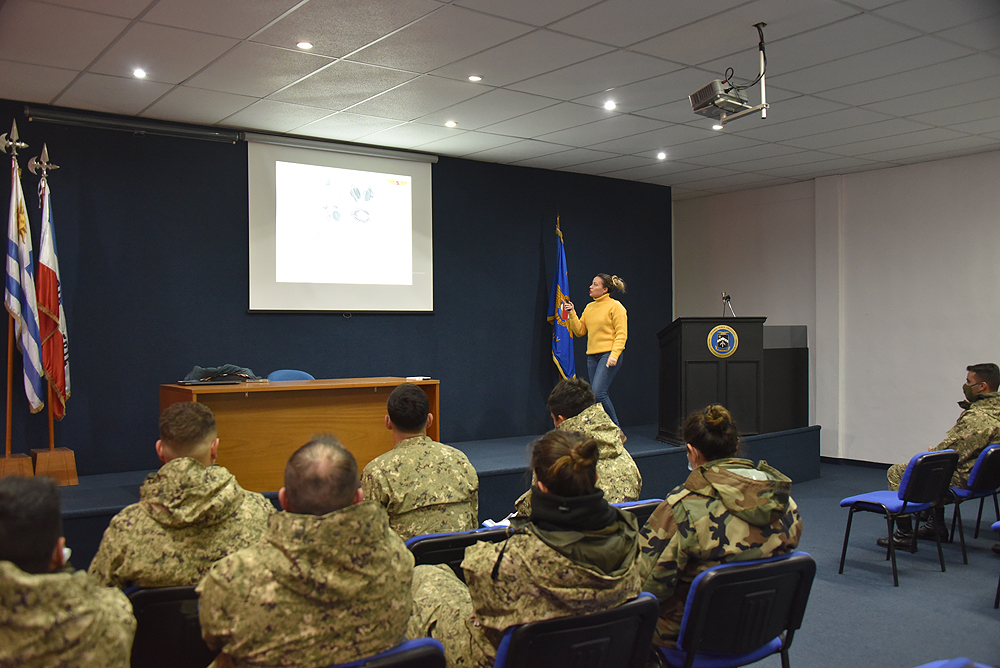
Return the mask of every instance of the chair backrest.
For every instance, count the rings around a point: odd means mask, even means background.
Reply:
[[[412,537],[405,542],[415,559],[415,565],[432,564],[447,564],[464,583],[464,573],[461,568],[461,563],[464,557],[466,547],[480,541],[493,542],[500,542],[506,539],[508,530],[506,526],[462,532],[441,534],[432,534]]]
[[[992,444],[983,450],[977,458],[968,478],[968,486],[972,491],[981,492],[1000,488],[1000,444]]]
[[[726,563],[706,570],[696,577],[689,592],[680,629],[678,648],[692,655],[700,652],[739,655],[747,654],[768,644],[781,634],[786,632],[786,647],[791,641],[791,636],[801,625],[816,569],[815,561],[806,552],[795,552],[790,554],[759,560]]]
[[[406,641],[391,649],[376,655],[345,664],[336,664],[327,668],[446,668],[446,663],[443,646],[437,639],[427,638],[419,638]]]
[[[644,525],[652,513],[663,501],[663,499],[644,499],[630,502],[625,502],[610,504],[616,507],[633,513],[636,517],[640,528]]]
[[[653,634],[659,614],[659,606],[655,597],[643,592],[638,597],[615,608],[586,615],[543,620],[512,627],[507,630],[499,647],[494,667],[529,668],[643,668],[649,656]]]
[[[304,371],[292,369],[280,369],[272,372],[268,375],[268,380],[273,381],[311,380],[315,380],[314,376]]]
[[[203,668],[213,661],[218,652],[209,649],[202,638],[198,612],[198,597],[193,586],[138,589],[129,594],[137,624],[137,628],[131,655],[131,666],[146,668],[170,667],[177,668]]]
[[[951,449],[947,450],[925,452],[914,456],[909,462],[900,482],[898,498],[905,501],[915,503],[935,503],[949,494],[951,480],[958,463],[958,453]]]

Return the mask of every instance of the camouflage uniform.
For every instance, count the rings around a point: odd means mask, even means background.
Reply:
[[[216,563],[198,586],[200,596],[199,613],[203,635],[209,646],[222,651],[212,666],[324,666],[352,661],[390,649],[402,641],[411,609],[411,582],[414,558],[397,534],[389,529],[386,511],[374,502],[367,501],[321,516],[282,512],[271,516],[261,542],[228,556]]]
[[[416,535],[472,530],[478,527],[478,474],[464,453],[452,447],[438,443],[426,436],[418,436],[398,442],[394,449],[377,457],[365,466],[361,479],[361,485],[366,499],[374,500],[387,509],[391,528],[405,540]]]
[[[115,668],[127,668],[136,627],[131,604],[120,590],[104,587],[82,571],[45,574],[27,574],[10,562],[0,560],[0,668],[75,668],[81,666],[97,666]]]
[[[597,440],[599,444],[598,478],[596,486],[605,492],[605,498],[610,503],[615,503],[638,500],[642,486],[642,477],[635,462],[623,446],[620,436],[621,431],[610,418],[601,404],[597,403],[589,407],[577,415],[563,421],[556,429],[563,431],[582,433]],[[514,503],[518,514],[526,517],[530,515],[530,489]]]
[[[182,457],[170,461],[146,479],[140,491],[141,502],[126,507],[111,520],[89,571],[104,584],[122,587],[132,584],[148,587],[195,585],[214,562],[226,555],[256,542],[266,527],[267,519],[275,510],[274,506],[260,494],[244,491],[228,470],[220,466],[206,467],[194,459]]]
[[[996,393],[977,394],[971,402],[958,402],[964,410],[943,441],[932,449],[937,450],[953,449],[959,453],[959,462],[950,484],[955,487],[966,487],[969,475],[979,455],[988,445],[1000,442],[1000,394]],[[887,476],[890,490],[898,490],[902,476],[909,462],[895,464],[888,469]]]
[[[449,668],[474,666],[488,668],[493,665],[497,648],[507,627],[533,621],[588,613],[614,607],[638,595],[642,584],[638,557],[637,524],[634,516],[615,509],[616,522],[598,532],[546,531],[523,519],[513,520],[510,536],[505,543],[480,542],[467,548],[462,564],[467,584],[463,584],[447,566],[418,566],[414,573],[414,611],[408,630],[408,637],[432,636],[443,643]],[[491,573],[499,560],[500,564],[495,582]]]
[[[684,484],[674,489],[652,514],[640,533],[643,590],[655,594],[660,601],[660,615],[653,643],[674,648],[691,582],[704,570],[723,563],[765,558],[790,552],[798,545],[802,526],[795,502],[789,495],[791,480],[762,461],[755,469],[752,462],[741,459],[720,459],[701,465],[690,474]]]

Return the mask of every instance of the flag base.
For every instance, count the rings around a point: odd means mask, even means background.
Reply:
[[[33,477],[34,474],[33,469],[32,458],[24,454],[13,454],[0,458],[0,477],[15,475],[25,477]]]
[[[60,447],[52,449],[31,449],[31,458],[35,464],[35,476],[45,475],[55,478],[60,486],[79,485],[74,452],[67,448]]]

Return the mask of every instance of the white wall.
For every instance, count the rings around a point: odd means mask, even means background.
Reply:
[[[997,332],[1000,327],[1000,152],[822,179],[813,182],[679,202],[674,205],[675,316],[717,315],[721,289],[731,292],[738,315],[768,315],[768,324],[807,324],[811,357],[811,421],[822,426],[823,455],[878,462],[906,461],[914,453],[938,442],[957,417],[966,364],[1000,360]]]

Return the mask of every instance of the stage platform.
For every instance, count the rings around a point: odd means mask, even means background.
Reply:
[[[110,519],[125,506],[139,501],[139,487],[151,470],[78,477],[80,485],[60,488],[67,545],[74,551],[70,562],[77,568],[88,568]],[[513,503],[530,485],[531,476],[527,469],[530,457],[529,446],[538,435],[451,443],[465,453],[480,476],[479,519],[501,519],[513,510]],[[796,482],[818,478],[820,474],[820,426],[745,437],[740,455],[755,461],[763,459]],[[670,489],[683,482],[688,473],[685,449],[656,441],[657,425],[624,428],[627,439],[626,448],[635,460],[643,477],[642,498],[663,498]],[[277,490],[265,494],[277,506]]]

